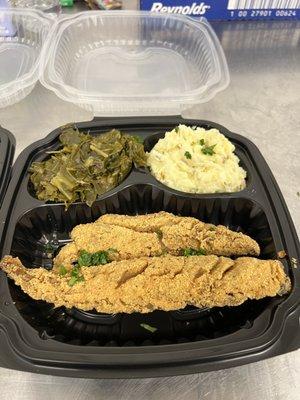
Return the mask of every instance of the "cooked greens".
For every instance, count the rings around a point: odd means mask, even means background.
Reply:
[[[115,129],[97,136],[79,132],[77,128],[72,126],[68,126],[63,129],[59,138],[62,148],[48,153],[52,156],[44,162],[33,162],[30,168],[30,179],[34,187],[37,198],[41,200],[57,202],[63,202],[67,206],[76,201],[86,202],[89,206],[96,200],[97,196],[115,187],[124,180],[134,164],[136,166],[146,166],[146,157],[143,145],[138,137],[122,133]]]

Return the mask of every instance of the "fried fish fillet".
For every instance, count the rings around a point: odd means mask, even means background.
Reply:
[[[249,299],[260,299],[265,297],[285,294],[290,290],[291,284],[283,269],[281,262],[276,260],[263,260],[247,257],[242,257],[235,260],[223,257],[211,256],[176,257],[169,255],[162,257],[144,257],[130,260],[114,261],[103,266],[84,267],[80,269],[85,280],[70,287],[68,283],[71,277],[65,276],[61,277],[53,271],[49,271],[42,268],[28,269],[23,266],[18,258],[8,256],[3,259],[0,266],[23,290],[33,298],[39,300],[44,300],[57,306],[74,307],[84,310],[95,310],[105,313],[131,313],[135,312],[146,313],[155,310],[172,310],[181,309],[188,305],[200,307],[208,307],[237,306]]]
[[[181,255],[184,248],[201,249],[207,254],[224,255],[224,256],[259,255],[260,250],[256,241],[244,234],[232,231],[221,225],[206,224],[194,218],[188,217],[181,217],[165,212],[135,216],[128,216],[108,214],[102,216],[95,222],[76,226],[71,233],[72,243],[65,246],[54,260],[54,265],[56,269],[62,264],[68,269],[72,268],[72,262],[77,261],[79,250],[85,250],[92,253],[105,250],[112,247],[117,250],[112,259],[119,260],[131,259],[135,258],[159,256],[166,253],[173,255]]]
[[[106,214],[100,217],[95,223],[98,223],[128,228],[138,232],[159,232],[161,238],[161,242],[170,254],[178,255],[180,250],[184,248],[192,248],[196,249],[200,248],[205,250],[206,254],[211,254],[227,256],[253,255],[258,256],[260,252],[259,246],[255,240],[242,233],[232,231],[221,225],[216,226],[212,224],[205,223],[195,218],[178,216],[167,212],[162,211],[157,213],[133,216],[112,214]]]
[[[111,258],[117,260],[134,259],[132,258],[158,256],[163,254],[163,248],[156,233],[139,232],[126,228],[117,226],[95,223],[89,223],[76,226],[71,233],[72,242],[62,248],[54,260],[54,269],[57,270],[62,265],[69,270],[72,268],[72,262],[77,261],[80,250],[84,250],[90,253],[106,250],[110,248],[117,250],[111,254]]]

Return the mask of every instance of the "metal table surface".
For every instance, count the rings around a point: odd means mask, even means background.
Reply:
[[[214,26],[225,50],[231,74],[231,85],[208,104],[199,105],[186,112],[185,116],[211,120],[224,125],[230,129],[246,136],[256,143],[267,160],[282,190],[299,234],[300,230],[300,198],[297,194],[300,190],[300,39],[300,22],[285,22],[254,22],[216,23]],[[220,371],[179,377],[125,380],[93,380],[56,377],[0,369],[0,400],[69,399],[131,399],[182,399],[233,400],[237,399],[258,400],[300,400],[300,350],[292,353],[245,366]],[[17,154],[30,143],[42,137],[58,126],[73,121],[80,121],[93,119],[91,114],[71,104],[62,101],[38,84],[32,93],[21,102],[8,108],[0,110],[0,124],[15,134],[17,141]]]

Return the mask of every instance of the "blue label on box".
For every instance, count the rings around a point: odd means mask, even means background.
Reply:
[[[209,20],[262,19],[300,19],[300,0],[207,0],[203,1],[199,0],[141,0],[141,10],[149,10],[153,12],[172,13],[178,13],[195,17],[199,17],[203,16]]]

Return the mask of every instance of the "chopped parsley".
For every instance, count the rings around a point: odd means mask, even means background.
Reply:
[[[298,190],[297,195],[299,198],[300,196],[300,192]]]
[[[145,323],[141,323],[140,326],[146,330],[147,330],[152,333],[156,332],[157,330],[157,328],[149,325]]]
[[[82,282],[84,281],[84,277],[81,275],[82,276],[74,277],[76,276],[70,277],[72,278],[68,281],[68,285],[72,287],[73,286],[77,283]]]
[[[84,277],[81,273],[81,267],[85,267],[101,265],[107,264],[111,261],[110,256],[110,252],[117,252],[117,249],[110,248],[106,251],[99,251],[94,253],[90,253],[85,250],[80,250],[78,260],[71,271],[71,278],[68,283],[69,286],[73,286],[77,283],[84,281]],[[63,277],[67,272],[64,266],[60,266],[60,273]]]
[[[203,154],[213,156],[211,155],[215,154],[214,148],[216,145],[215,143],[214,145],[203,147],[201,150]]]
[[[68,272],[64,265],[60,265],[59,268],[59,275],[61,276],[65,276],[67,273]]]
[[[75,265],[71,271],[71,278],[68,282],[68,285],[72,287],[73,286],[77,283],[85,281],[84,280],[84,278],[82,274],[81,273],[81,269],[79,265]]]
[[[204,146],[201,150],[203,154],[207,155],[211,155],[215,154],[214,148],[216,145],[216,144],[209,146],[205,145],[205,140],[202,138],[199,142],[200,145],[203,146]]]
[[[191,153],[187,151],[184,153],[184,154],[187,159],[191,159],[192,157]]]
[[[75,285],[77,281],[76,277],[73,277],[68,281],[68,285],[71,286],[71,287]]]
[[[179,131],[179,126],[175,127],[175,132],[178,133]]]
[[[114,252],[116,252],[116,250],[111,248],[106,251],[99,251],[94,253],[90,253],[85,250],[81,250],[79,253],[78,262],[79,267],[85,266],[89,267],[90,266],[104,265],[110,262],[111,261],[109,253]]]
[[[184,250],[183,248],[183,255],[186,257],[198,255],[206,255],[206,251],[205,250],[200,248],[200,249],[185,248]]]

